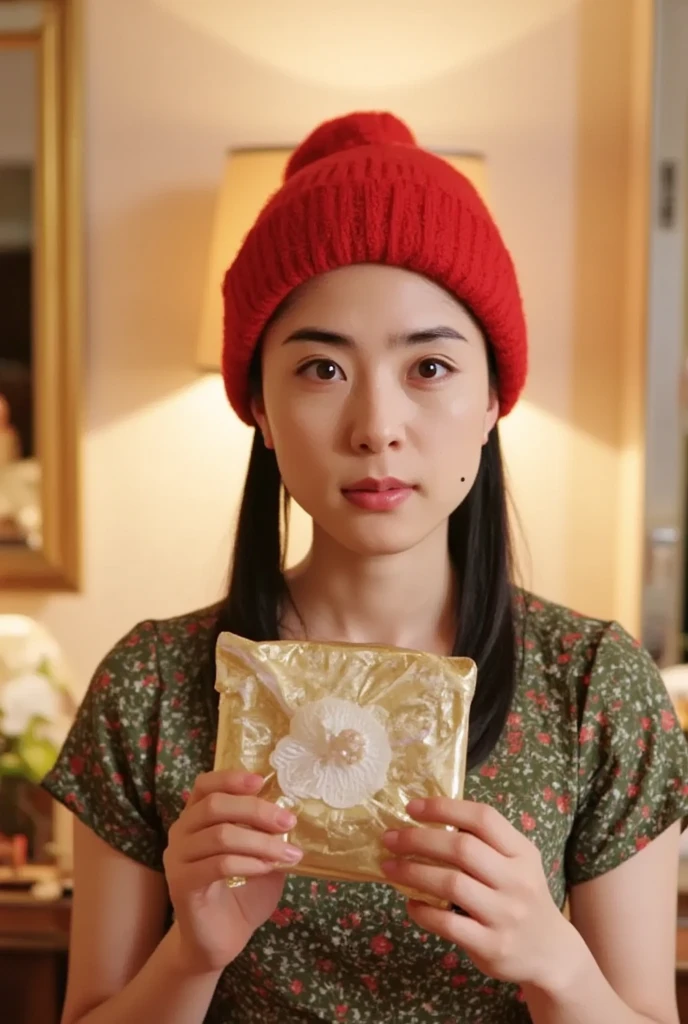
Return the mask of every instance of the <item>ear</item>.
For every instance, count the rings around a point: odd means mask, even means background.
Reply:
[[[262,397],[262,395],[251,399],[251,413],[257,425],[263,436],[265,447],[269,449],[274,449],[274,445]]]
[[[490,388],[489,403],[486,412],[484,422],[484,426],[483,445],[487,443],[490,434],[496,424],[499,417],[499,401],[498,396],[495,390]]]

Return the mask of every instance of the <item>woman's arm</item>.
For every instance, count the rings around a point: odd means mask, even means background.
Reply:
[[[629,860],[598,878],[577,885],[571,890],[570,903],[572,924],[570,956],[548,990],[529,988],[524,991],[534,1024],[654,1024],[678,1024],[675,980],[679,826],[677,822]]]
[[[458,914],[413,899],[407,904],[409,917],[421,927],[455,943],[486,976],[521,984],[534,1024],[678,1024],[674,980],[677,907],[679,822],[661,833],[646,849],[594,880],[579,883],[571,894],[572,922],[565,919],[551,897],[538,848],[492,807],[482,803],[435,798],[409,802],[407,812],[418,822],[448,825],[448,829],[421,827],[385,833],[384,842],[395,858],[382,864],[391,882],[442,898],[465,912]]]
[[[74,821],[75,888],[70,941],[69,976],[62,1024],[122,1024],[128,1020],[154,1021],[158,1024],[200,1024],[205,1016],[221,972],[193,974],[178,954],[176,926],[163,937],[167,902],[167,886],[163,875],[136,862],[113,849],[79,821]]]

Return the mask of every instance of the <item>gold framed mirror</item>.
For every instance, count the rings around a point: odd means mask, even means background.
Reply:
[[[82,296],[80,75],[78,0],[0,0],[0,589],[77,590],[80,585],[80,499],[79,476]]]

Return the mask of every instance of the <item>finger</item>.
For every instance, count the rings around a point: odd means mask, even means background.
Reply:
[[[454,800],[444,797],[436,797],[423,800],[412,800],[407,807],[407,813],[417,821],[448,825],[460,830],[469,832],[481,839],[495,850],[505,856],[516,857],[523,849],[523,844],[529,841],[509,823],[504,816],[494,808],[486,804],[472,801]]]
[[[508,860],[478,837],[467,832],[458,832],[451,830],[432,828],[408,828],[396,832],[392,831],[384,834],[383,839],[384,844],[394,857],[404,857],[423,858],[435,861],[441,861],[459,868],[479,881],[493,888],[498,888],[505,880]]]
[[[259,792],[264,782],[263,776],[255,774],[226,770],[203,773],[197,777],[186,805],[189,808],[214,792],[223,792],[235,795],[251,795]]]
[[[275,865],[255,858],[222,854],[185,866],[180,875],[180,880],[185,890],[193,892],[206,888],[215,882],[237,877],[248,878],[266,875],[275,871]]]
[[[208,827],[189,836],[184,848],[184,863],[191,863],[222,854],[230,854],[236,856],[246,856],[267,861],[273,864],[284,863],[296,863],[303,857],[303,851],[287,843],[280,837],[268,835],[264,832],[251,830],[244,827],[226,823]]]
[[[450,911],[446,911],[415,900],[408,900],[407,905],[408,915],[420,928],[441,937],[464,950],[468,956],[486,959],[489,953],[491,936],[489,927],[470,917],[459,916]]]
[[[254,796],[236,796],[221,792],[213,792],[191,808],[187,808],[184,818],[184,828],[187,833],[197,831],[216,824],[227,823],[243,825],[266,832],[277,833],[286,833],[295,826],[297,819],[292,813],[270,802]]]
[[[493,889],[483,884],[470,876],[449,867],[432,866],[405,861],[389,861],[382,864],[383,871],[391,882],[434,896],[460,907],[469,915],[485,924],[493,923],[498,917],[499,894]]]

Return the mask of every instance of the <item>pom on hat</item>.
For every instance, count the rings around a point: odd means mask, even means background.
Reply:
[[[368,145],[416,145],[415,137],[407,125],[391,113],[383,112],[361,112],[354,113],[324,122],[315,129],[293,153],[287,165],[284,176],[286,181],[304,167],[309,165],[320,159],[358,147]]]

